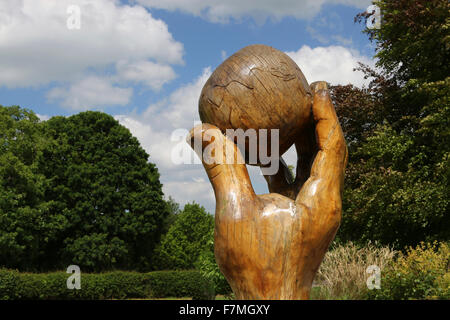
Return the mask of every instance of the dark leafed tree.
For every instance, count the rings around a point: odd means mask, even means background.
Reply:
[[[162,225],[167,213],[157,169],[154,164],[148,162],[149,156],[126,128],[122,126],[111,116],[98,112],[85,112],[69,117],[55,117],[41,124],[35,115],[18,108],[2,109],[1,137],[6,137],[1,154],[2,164],[1,168],[0,221],[0,261],[3,266],[42,271],[64,269],[71,264],[76,264],[86,271],[100,271],[114,268],[146,270],[150,267],[154,245],[159,242]]]
[[[376,63],[386,72],[400,81],[406,82],[412,79],[416,79],[434,82],[446,78],[450,72],[449,56],[450,51],[449,40],[449,19],[450,3],[446,0],[381,0],[375,2],[380,8],[382,18],[380,28],[367,29],[364,31],[376,45],[378,62]],[[356,16],[355,21],[364,21],[372,16],[372,12],[365,12]]]
[[[382,19],[380,28],[366,30],[377,49],[377,72],[361,65],[361,70],[373,80],[367,88],[361,89],[350,86],[333,88],[334,101],[351,149],[343,202],[344,210],[342,223],[337,237],[341,240],[349,240],[365,242],[371,240],[401,248],[407,245],[414,245],[421,241],[450,240],[450,221],[448,217],[450,168],[450,122],[450,82],[448,66],[449,51],[448,40],[449,2],[444,0],[381,0],[376,3],[381,9]],[[363,21],[371,15],[364,13],[357,16],[356,21]]]
[[[39,163],[41,172],[47,177],[48,184],[45,195],[45,201],[53,201],[52,214],[63,216],[67,226],[54,240],[52,252],[57,253],[64,264],[79,264],[93,270],[116,268],[139,269],[148,269],[151,263],[151,254],[155,245],[159,240],[161,227],[167,213],[157,169],[154,164],[148,162],[148,155],[129,131],[109,115],[98,112],[84,112],[67,118],[55,117],[45,122],[45,133],[52,141],[44,151]]]

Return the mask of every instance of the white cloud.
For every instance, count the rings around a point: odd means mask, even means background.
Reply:
[[[86,110],[97,107],[106,106],[121,105],[119,106],[127,105],[131,98],[133,92],[133,88],[122,88],[113,86],[109,79],[92,76],[90,76],[72,84],[69,88],[63,88],[59,87],[51,89],[47,94],[47,98],[51,101],[60,101],[61,106],[75,110]]]
[[[94,82],[105,92],[112,93],[110,89],[115,85],[124,85],[128,82],[140,83],[155,90],[176,77],[171,65],[183,63],[183,45],[173,39],[165,22],[154,18],[143,6],[121,5],[119,0],[1,0],[0,6],[0,86],[12,88],[44,85],[55,82],[59,87],[62,83],[64,88],[58,88],[48,94],[52,97],[63,99],[63,103],[71,108],[87,103],[108,103],[108,100],[120,105],[125,103],[129,97],[130,89],[113,87],[117,92],[111,97],[80,97],[78,103],[72,93],[89,80],[89,75],[93,73],[109,78]],[[67,21],[70,16],[67,12],[69,5],[79,5],[81,16],[81,29],[68,30]],[[70,89],[63,89],[69,85]]]
[[[129,81],[137,83],[142,83],[155,90],[159,90],[165,83],[169,82],[174,79],[176,75],[172,68],[168,65],[159,64],[149,61],[140,61],[129,63],[123,61],[119,61],[116,65],[118,73],[118,81]]]
[[[189,202],[195,201],[205,207],[209,213],[214,214],[215,212],[215,199],[212,187],[209,181],[200,182],[192,181],[171,181],[163,184],[163,192],[167,195],[171,195],[178,202],[183,205]],[[204,171],[202,166],[201,170]],[[199,174],[200,170],[196,173]]]
[[[37,117],[42,121],[46,121],[50,119],[50,116],[46,115],[36,114]]]
[[[170,95],[167,99],[149,107],[144,113],[144,117],[148,119],[157,119],[155,123],[158,129],[164,130],[168,125],[174,129],[183,128],[190,130],[193,126],[195,121],[200,121],[198,113],[198,102],[202,88],[211,74],[211,68],[208,67],[204,69],[201,75],[193,82],[179,88],[172,93]],[[159,113],[155,114],[158,109]]]
[[[316,81],[326,81],[335,85],[340,84],[344,85],[351,83],[360,87],[364,84],[368,84],[368,80],[365,80],[362,72],[355,72],[352,70],[358,66],[358,61],[374,67],[374,61],[368,57],[362,55],[358,51],[339,46],[318,47],[314,48],[304,45],[297,51],[287,53],[299,66],[309,83]]]
[[[260,22],[264,22],[268,17],[277,20],[287,16],[303,19],[309,19],[315,16],[325,4],[341,4],[364,9],[371,3],[371,0],[268,0],[249,0],[245,1],[239,0],[192,0],[188,1],[184,0],[136,0],[141,4],[150,8],[166,9],[171,11],[178,10],[210,20],[208,21],[225,23],[232,19],[238,20],[244,17],[249,16]]]

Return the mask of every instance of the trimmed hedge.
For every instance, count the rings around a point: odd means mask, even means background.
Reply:
[[[13,270],[0,269],[0,300],[68,300],[73,299],[90,300],[113,299],[146,298],[185,297],[191,297],[197,300],[204,300],[215,299],[214,285],[198,271],[162,271],[147,273],[128,272],[122,271],[95,274],[81,273],[81,290],[67,289],[67,280],[70,274],[64,272],[44,273],[40,274],[28,273],[23,273]]]

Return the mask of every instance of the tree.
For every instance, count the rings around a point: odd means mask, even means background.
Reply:
[[[47,215],[49,203],[42,201],[44,191],[45,177],[38,171],[37,162],[44,144],[44,140],[41,135],[38,117],[30,110],[22,109],[17,106],[6,107],[0,106],[0,265],[17,268],[34,263],[42,257],[42,244],[46,239],[41,234],[56,232],[63,222]]]
[[[0,238],[0,261],[3,266],[29,270],[45,271],[65,268],[71,264],[76,264],[86,271],[99,271],[115,268],[146,270],[150,268],[153,249],[160,239],[161,228],[168,213],[161,188],[158,172],[154,164],[148,162],[148,155],[129,131],[109,115],[99,112],[85,112],[69,117],[54,117],[40,124],[35,114],[18,108],[2,109],[2,146],[1,161],[6,163],[0,168],[1,186],[5,191],[0,193],[0,227],[2,231]]]
[[[365,30],[377,44],[378,72],[362,67],[366,76],[374,78],[368,89],[335,90],[336,111],[344,121],[344,130],[351,141],[357,141],[351,150],[344,194],[344,213],[338,239],[360,241],[374,240],[401,248],[408,245],[416,245],[422,240],[450,240],[450,222],[447,216],[448,208],[450,138],[449,134],[450,120],[448,64],[443,61],[448,60],[449,46],[439,47],[435,57],[433,48],[447,40],[449,3],[445,1],[382,0],[376,3],[382,8],[383,20],[380,29]],[[368,108],[374,111],[370,119],[364,119],[364,114],[358,114],[358,110]],[[356,120],[345,129],[346,119],[354,116]],[[357,19],[367,18],[367,14],[360,14]],[[445,11],[445,18],[440,10]]]
[[[180,207],[180,206],[170,195],[167,201],[166,199],[167,211],[168,209],[168,214],[164,221],[161,232],[162,235],[165,235],[173,224],[174,224],[177,218],[179,213],[181,212]]]
[[[450,20],[449,16],[450,4],[447,0],[380,0],[375,3],[381,9],[382,19],[380,28],[367,29],[363,32],[368,34],[370,40],[376,43],[378,63],[376,64],[397,79],[405,83],[411,79],[415,79],[432,82],[442,80],[450,74],[449,53],[450,49],[448,29]],[[366,13],[357,14],[356,21],[362,21],[370,17],[372,13]]]
[[[161,269],[189,269],[194,268],[194,264],[197,260],[201,252],[203,252],[208,245],[209,233],[214,227],[214,217],[210,214],[201,206],[195,203],[190,204],[186,204],[183,210],[178,216],[176,220],[162,240],[160,246],[156,251],[159,256],[156,268]]]
[[[421,109],[424,115],[414,133],[398,132],[389,124],[381,125],[353,155],[353,161],[349,167],[344,196],[344,217],[338,237],[342,240],[358,240],[362,241],[377,240],[383,244],[391,244],[398,248],[403,248],[408,245],[416,245],[421,241],[446,240],[450,239],[450,224],[447,215],[449,202],[448,195],[450,177],[449,166],[449,132],[450,106],[448,101],[450,84],[449,78],[444,82],[434,83],[418,90],[428,92],[430,102]]]
[[[39,163],[40,169],[48,179],[45,200],[53,200],[52,214],[57,215],[62,214],[67,221],[67,227],[54,239],[52,251],[63,257],[62,263],[67,264],[93,265],[89,258],[92,253],[98,251],[102,244],[115,247],[110,249],[111,259],[110,267],[147,269],[150,265],[151,253],[160,236],[160,229],[167,213],[157,169],[154,164],[148,162],[148,154],[144,151],[135,137],[112,117],[104,113],[87,111],[67,118],[61,117],[53,117],[45,123],[45,134],[54,141],[44,151]],[[98,270],[103,268],[97,265],[93,269]],[[52,264],[57,264],[55,260],[51,259]],[[104,254],[99,250],[98,255]]]

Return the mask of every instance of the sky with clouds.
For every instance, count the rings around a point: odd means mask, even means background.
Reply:
[[[0,0],[0,105],[19,105],[33,110],[44,120],[56,115],[66,116],[87,110],[98,110],[111,114],[137,137],[159,169],[164,193],[182,204],[196,200],[213,214],[215,204],[213,191],[201,164],[177,164],[172,161],[172,152],[191,152],[187,144],[180,144],[183,135],[198,121],[198,99],[202,88],[212,71],[230,55],[249,44],[261,43],[272,46],[287,53],[300,67],[309,82],[324,80],[334,84],[354,84],[361,87],[367,83],[361,73],[353,71],[359,61],[374,66],[374,48],[362,32],[363,26],[353,22],[354,15],[363,11],[371,4],[369,0],[102,0]],[[257,193],[267,193],[267,188],[258,168],[250,167],[249,171]],[[74,16],[73,4],[80,9],[79,29],[68,27]],[[287,162],[293,164],[296,156],[292,149],[284,156]]]

